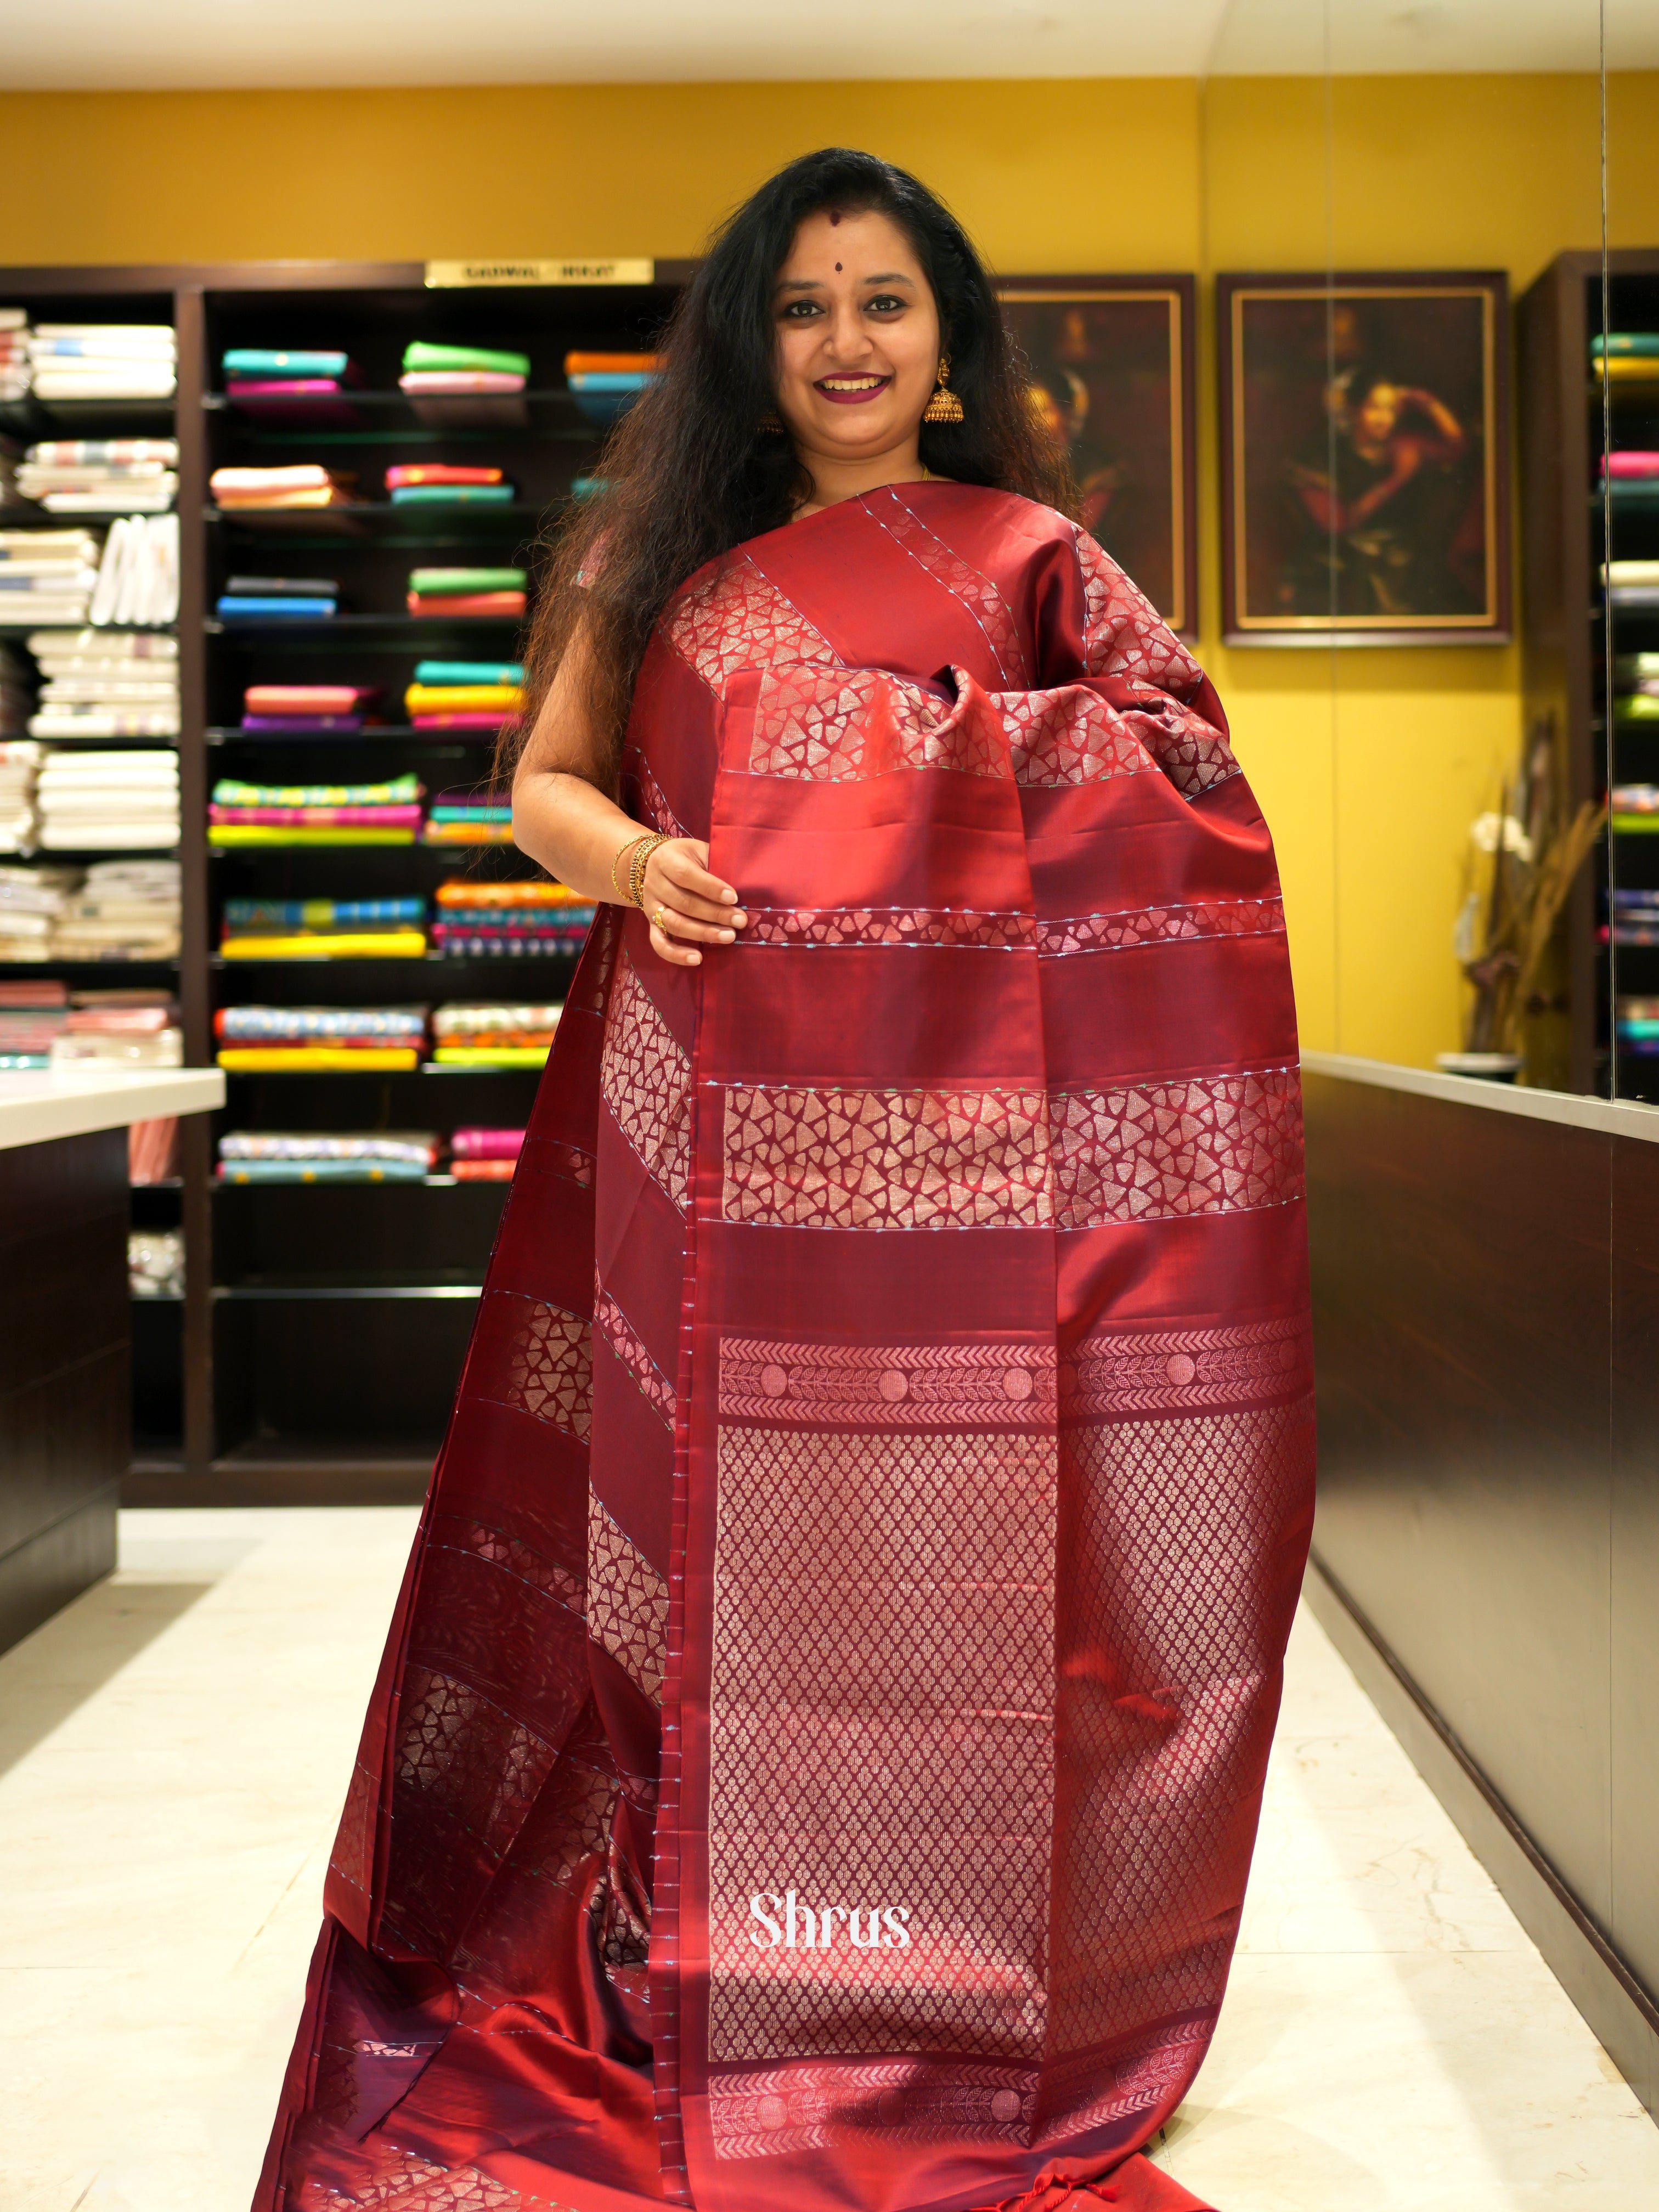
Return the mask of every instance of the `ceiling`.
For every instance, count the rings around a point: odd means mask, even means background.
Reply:
[[[1597,56],[1598,0],[838,0],[832,9],[761,0],[0,0],[0,86],[18,88],[217,88],[491,83],[1318,74],[1328,65],[1340,73],[1594,70]],[[1659,0],[1607,0],[1609,67],[1659,67]]]

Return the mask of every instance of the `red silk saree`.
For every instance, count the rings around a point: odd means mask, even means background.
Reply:
[[[876,491],[740,547],[693,578],[665,611],[641,675],[624,769],[631,811],[667,832],[704,836],[750,918],[740,942],[684,970],[653,957],[643,915],[605,908],[582,957],[517,1174],[362,1743],[258,2212],[629,2212],[659,2202],[719,2212],[939,2212],[1094,2201],[1172,2212],[1198,2202],[1139,2154],[1189,2086],[1213,2027],[1233,1946],[1311,1511],[1313,1442],[1295,1018],[1272,847],[1201,672],[1098,547],[1055,514],[1012,495],[934,482]]]

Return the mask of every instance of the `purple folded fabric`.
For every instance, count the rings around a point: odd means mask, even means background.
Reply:
[[[365,719],[361,714],[305,716],[301,715],[264,715],[244,714],[240,726],[243,730],[252,732],[348,732],[362,729]]]

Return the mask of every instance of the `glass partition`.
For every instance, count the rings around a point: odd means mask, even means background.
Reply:
[[[1204,410],[1212,442],[1204,648],[1279,848],[1305,1045],[1424,1067],[1438,1064],[1548,1087],[1627,1091],[1634,1051],[1613,1050],[1616,959],[1640,915],[1627,807],[1607,824],[1608,696],[1614,697],[1616,770],[1641,791],[1647,697],[1659,711],[1659,651],[1647,676],[1632,593],[1650,592],[1659,649],[1659,582],[1613,568],[1613,692],[1607,694],[1601,545],[1600,9],[1593,0],[1468,20],[1446,10],[1383,11],[1318,0],[1230,0],[1203,84],[1203,285],[1211,313]],[[1615,474],[1614,562],[1643,557],[1646,508]],[[1614,421],[1637,429],[1647,384],[1617,357],[1610,373]],[[1638,337],[1647,298],[1634,271],[1613,305]]]

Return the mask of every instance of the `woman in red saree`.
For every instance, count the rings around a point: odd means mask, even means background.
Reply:
[[[1272,845],[1201,671],[1097,545],[1042,497],[1056,488],[981,266],[937,200],[872,157],[832,152],[784,171],[716,240],[669,337],[665,377],[617,435],[605,504],[564,541],[532,647],[537,714],[516,785],[520,843],[605,906],[580,963],[517,1175],[369,1716],[327,1887],[327,1915],[258,2203],[261,2212],[931,2212],[1104,2203],[1170,2212],[1198,2202],[1139,2154],[1189,2086],[1214,2026],[1235,1936],[1311,1509],[1312,1439],[1296,1031]]]

